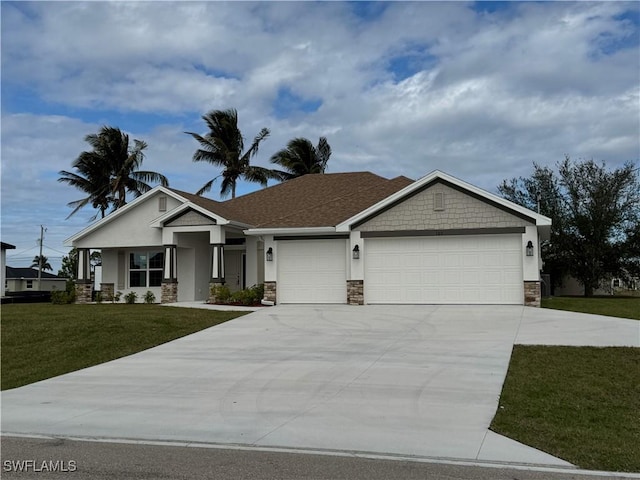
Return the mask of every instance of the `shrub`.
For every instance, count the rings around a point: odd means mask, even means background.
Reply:
[[[112,301],[116,303],[120,302],[121,296],[122,296],[122,292],[121,291],[117,291],[114,295],[112,299]]]
[[[132,304],[136,303],[137,297],[137,293],[133,291],[131,291],[124,296],[125,302],[128,304]]]
[[[156,299],[156,298],[153,292],[149,290],[148,290],[143,297],[144,303],[148,304],[152,304],[155,303]]]
[[[215,297],[215,301],[219,303],[228,303],[231,297],[231,293],[229,288],[225,285],[212,285],[210,290],[211,296]]]
[[[96,291],[95,294],[95,302],[99,304],[101,304],[103,300],[103,296],[101,291]]]
[[[60,290],[60,291],[55,290],[51,292],[51,300],[53,304],[58,304],[58,305],[74,303],[76,298],[75,283],[73,280],[68,280],[64,291]]]
[[[247,289],[236,292],[232,294],[230,300],[229,298],[229,303],[237,303],[246,306],[250,306],[261,303],[260,302],[264,296],[264,287],[261,283],[260,285],[255,285]]]

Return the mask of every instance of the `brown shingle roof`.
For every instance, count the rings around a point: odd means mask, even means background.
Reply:
[[[355,172],[353,173],[313,174],[304,176],[224,202],[219,202],[176,190],[175,192],[202,207],[225,218],[259,227],[281,228],[334,226],[414,182],[406,177],[399,177],[389,180],[369,172]]]

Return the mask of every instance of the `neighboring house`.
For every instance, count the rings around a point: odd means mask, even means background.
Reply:
[[[540,305],[540,240],[548,238],[552,220],[437,170],[415,182],[402,176],[389,180],[368,172],[308,175],[223,202],[215,201],[165,187],[157,187],[66,240],[66,245],[79,248],[78,301],[89,301],[91,295],[89,249],[102,250],[102,290],[107,297],[112,291],[135,291],[139,298],[149,289],[163,302],[216,300],[209,295],[211,285],[225,283],[232,291],[264,282],[266,302],[303,303],[516,304]]]
[[[605,295],[628,294],[633,294],[638,291],[640,284],[640,279],[636,278],[631,278],[627,280],[620,278],[611,278],[602,280],[599,287],[592,293],[597,296]],[[584,296],[584,286],[578,280],[571,276],[564,277],[560,286],[556,286],[554,292],[556,296]]]
[[[4,242],[0,242],[0,280],[1,296],[5,296],[6,284],[6,250],[13,249],[17,248],[15,246]]]
[[[7,286],[6,291],[12,293],[19,292],[42,291],[65,290],[66,286],[66,279],[43,271],[41,275],[40,285],[38,282],[38,270],[33,268],[15,268],[6,266],[6,282]]]

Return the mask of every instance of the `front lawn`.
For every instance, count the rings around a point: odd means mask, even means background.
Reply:
[[[543,298],[541,306],[545,308],[564,310],[610,316],[640,320],[640,297],[615,297],[559,297]]]
[[[499,407],[490,429],[498,433],[566,460],[582,468],[589,469],[634,472],[640,472],[640,418],[638,414],[640,406],[640,349],[628,347],[610,347],[604,348],[586,347],[524,346],[518,345],[514,348]]]
[[[236,312],[164,307],[157,305],[98,304],[94,305],[8,304],[2,306],[1,329],[1,389],[6,390],[108,361],[138,352],[238,317],[247,312]]]

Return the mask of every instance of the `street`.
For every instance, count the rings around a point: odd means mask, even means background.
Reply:
[[[640,475],[592,475],[582,471],[553,472],[548,470],[537,471],[523,469],[460,465],[448,463],[364,458],[353,455],[338,456],[327,454],[262,451],[254,449],[210,448],[82,441],[59,439],[13,437],[2,436],[1,440],[2,454],[2,479],[36,478],[41,479],[76,478],[85,480],[194,479],[299,480],[303,479],[334,480],[340,479],[359,480],[421,479],[442,480],[592,480],[640,478]],[[17,472],[20,467],[27,471]]]

